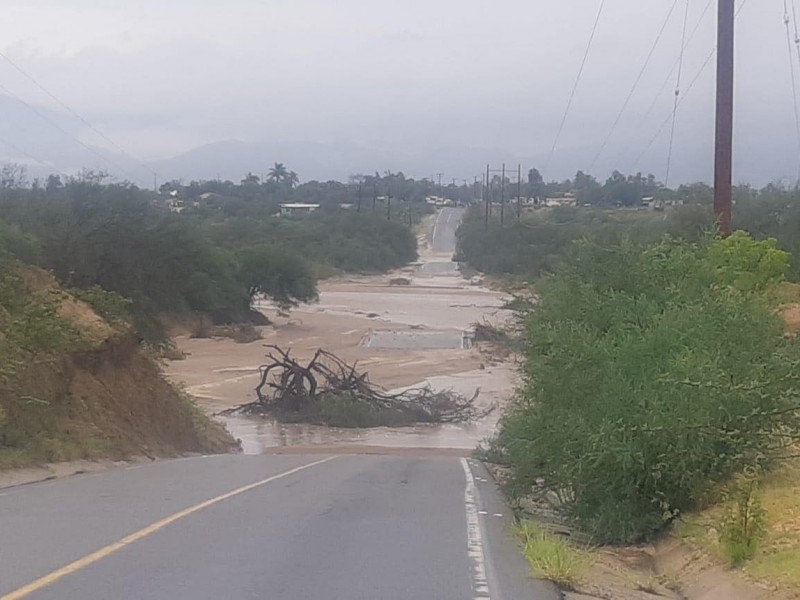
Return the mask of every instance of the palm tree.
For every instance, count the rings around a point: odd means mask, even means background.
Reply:
[[[289,174],[287,169],[283,163],[276,162],[272,168],[270,168],[268,175],[268,179],[274,181],[278,183],[285,181]]]
[[[298,174],[294,171],[290,171],[285,178],[285,180],[288,185],[290,189],[292,189],[299,184],[299,178]]]

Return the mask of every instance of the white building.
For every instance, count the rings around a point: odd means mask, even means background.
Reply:
[[[280,214],[283,216],[289,216],[306,215],[312,213],[320,208],[320,204],[296,203],[284,203],[280,205]]]

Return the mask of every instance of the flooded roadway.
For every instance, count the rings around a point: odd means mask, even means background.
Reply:
[[[470,334],[475,322],[501,322],[510,316],[502,308],[505,298],[462,277],[452,257],[455,250],[455,234],[464,209],[445,208],[432,218],[425,236],[420,237],[420,263],[386,276],[353,277],[324,282],[320,287],[320,303],[298,307],[288,319],[282,318],[269,306],[260,307],[276,324],[263,329],[264,341],[241,345],[225,339],[210,340],[177,338],[178,347],[189,355],[186,360],[171,362],[166,369],[169,376],[185,385],[209,413],[253,400],[265,342],[291,348],[294,354],[304,359],[321,346],[369,372],[371,380],[387,389],[397,390],[426,384],[435,389],[450,389],[471,397],[480,388],[479,406],[503,405],[514,390],[515,378],[514,366],[497,360],[485,346],[472,344]],[[427,425],[405,428],[343,429],[303,424],[282,424],[263,417],[233,417],[225,420],[231,433],[241,440],[245,454],[271,453],[281,449],[304,450],[378,448],[390,451],[413,448],[450,449],[467,452],[493,433],[500,411],[496,411],[486,419],[467,425]],[[408,285],[390,285],[391,279],[406,278]]]

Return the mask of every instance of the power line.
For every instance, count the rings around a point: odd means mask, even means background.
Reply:
[[[711,51],[701,66],[696,75],[680,98],[678,104],[678,108],[682,105],[686,98],[702,75],[717,53],[716,45]],[[642,152],[638,156],[633,165],[629,171],[634,171],[642,159],[647,153],[664,130],[670,123],[672,119],[672,111],[670,115],[664,120],[654,136],[651,139]],[[737,18],[749,0],[742,0],[740,5],[735,14]]]
[[[598,160],[607,146],[620,122],[653,56],[679,1],[680,0],[674,0],[659,31],[642,67],[617,116],[609,132],[591,163],[589,170],[591,172],[594,168]]]
[[[789,13],[787,0],[784,0],[784,22],[786,30],[787,47],[789,54],[789,62],[791,77],[791,82],[793,101],[793,107],[795,122],[795,130],[798,146],[798,175],[796,183],[800,183],[800,113],[798,110],[798,100],[797,87],[794,62],[794,53],[790,28],[791,19]],[[800,44],[795,36],[797,50],[800,54]]]
[[[105,134],[89,122],[45,87],[35,78],[4,53],[0,50],[0,56],[38,88],[72,115],[120,152],[136,162],[151,174],[156,175],[155,171],[149,167],[142,161],[125,150]]]
[[[66,130],[53,120],[0,83],[0,91],[13,98],[22,104],[40,118],[91,153],[97,156],[112,166],[124,172],[128,170],[116,164],[107,157],[102,155],[93,148],[84,143],[75,136]]]
[[[656,133],[637,158],[630,170],[634,171],[641,160],[647,153],[664,130],[670,123],[672,119],[672,110],[669,116],[664,120]],[[704,72],[716,54],[715,48],[708,56],[695,77],[687,88],[685,93],[681,96],[678,102],[678,107],[680,107],[684,101]]]
[[[663,92],[668,85],[680,63],[680,57],[675,62],[667,75],[642,119],[639,124],[641,126],[647,121],[655,108]],[[713,4],[714,0],[708,0],[690,35],[687,39],[683,50],[685,51],[691,44],[708,12]]]
[[[579,70],[576,80],[570,94],[566,108],[562,118],[549,155],[545,165],[544,172],[548,170],[565,125],[585,68],[593,43],[603,11],[606,0],[601,0],[597,15],[591,33]]]
[[[799,63],[800,61],[800,31],[798,28],[797,10],[795,0],[792,0],[792,16],[794,24],[795,41],[795,45],[797,50],[798,58]]]
[[[54,166],[22,149],[4,138],[0,138],[0,143],[2,143],[9,147],[16,152],[44,166],[52,171],[55,171],[67,178],[70,176]]]
[[[664,185],[668,186],[669,179],[671,168],[674,140],[677,118],[677,111],[680,98],[683,66],[685,51],[686,34],[687,30],[689,11],[689,0],[686,0],[686,7],[682,35],[679,64],[673,109],[671,131],[668,152],[665,180]]]

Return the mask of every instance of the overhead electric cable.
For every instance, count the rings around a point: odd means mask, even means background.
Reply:
[[[0,50],[0,56],[44,93],[86,126],[94,132],[121,153],[127,156],[151,174],[156,175],[155,171],[146,165],[143,161],[129,153],[115,142],[109,137],[93,125],[50,91],[42,84],[7,55]]]
[[[716,54],[716,48],[708,55],[695,77],[680,98],[678,102],[678,107],[680,107],[688,95],[707,68]],[[667,126],[672,122],[672,110],[668,117],[664,120],[654,136],[639,155],[630,170],[634,171],[643,157],[644,157]]]
[[[603,11],[606,0],[601,0],[599,7],[590,36],[578,73],[577,77],[573,86],[562,118],[549,155],[545,165],[544,171],[547,171],[554,155],[569,114],[572,105],[591,51],[594,40]]]
[[[671,167],[678,108],[680,98],[684,57],[685,53],[685,46],[687,29],[689,12],[689,0],[686,0],[686,7],[682,35],[678,73],[673,107],[671,131],[668,149],[666,172],[664,184],[668,188]]]
[[[675,72],[679,68],[680,56],[675,62],[663,82],[640,122],[640,126],[647,121],[655,108],[663,92],[670,82]],[[708,0],[690,35],[687,39],[684,47],[684,51],[688,48],[697,33],[714,1],[715,0]]]
[[[795,132],[797,140],[798,160],[798,170],[797,177],[795,184],[800,183],[800,113],[798,110],[798,102],[797,85],[795,71],[794,51],[790,26],[791,19],[790,18],[787,0],[784,0],[784,22],[786,30],[787,47],[789,54],[789,64],[791,77],[791,81],[795,127]],[[795,45],[800,51],[800,45]]]
[[[686,98],[709,65],[716,54],[717,50],[715,45],[701,66],[696,75],[678,101],[678,108],[682,105]],[[663,122],[655,134],[643,150],[638,156],[629,171],[634,171],[642,159],[647,153],[664,130],[670,123],[672,119],[672,110],[669,115]],[[737,18],[749,0],[743,0],[736,12]]]
[[[617,128],[650,62],[672,16],[679,0],[674,0],[647,56],[618,114],[600,148],[591,163],[588,171],[591,172],[611,139]]]
[[[32,105],[27,102],[0,83],[0,91],[13,98],[22,104],[40,118],[46,122],[89,152],[95,155],[117,169],[123,172],[128,170],[118,165],[107,157],[102,155],[98,151],[84,143],[71,133],[66,130],[53,120]]]
[[[55,171],[67,178],[70,176],[53,165],[33,155],[17,146],[4,138],[0,138],[0,142],[9,147],[16,152],[36,162],[53,171]]]
[[[794,40],[799,62],[800,62],[800,31],[798,28],[797,9],[795,0],[792,0],[792,15],[794,26],[795,39]]]

